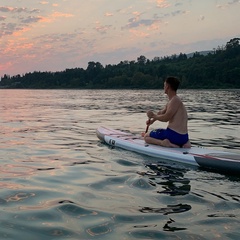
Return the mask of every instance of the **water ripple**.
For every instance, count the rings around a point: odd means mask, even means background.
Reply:
[[[1,129],[0,150],[0,239],[71,239],[201,239],[239,239],[240,210],[239,177],[220,174],[166,161],[159,161],[153,158],[115,148],[108,147],[96,138],[96,128],[102,125],[133,132],[138,134],[145,130],[146,110],[151,109],[157,110],[166,104],[167,98],[158,90],[116,90],[111,91],[103,90],[0,90]],[[189,112],[189,127],[192,144],[222,149],[227,148],[231,151],[240,152],[239,123],[239,107],[240,90],[208,91],[181,90],[179,94],[185,102]]]

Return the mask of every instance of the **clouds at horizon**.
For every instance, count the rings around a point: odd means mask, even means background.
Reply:
[[[238,24],[239,20],[240,0],[217,0],[210,3],[206,0],[196,2],[192,0],[185,1],[173,0],[134,0],[130,2],[126,0],[111,2],[104,0],[90,0],[86,2],[82,0],[60,0],[38,1],[34,3],[30,0],[14,0],[10,1],[4,0],[0,2],[0,49],[1,53],[0,68],[0,76],[7,74],[13,75],[36,71],[61,71],[67,68],[81,67],[85,68],[90,60],[104,64],[114,64],[126,60],[136,60],[141,54],[150,59],[167,55],[212,49],[224,44],[232,38],[239,36]]]

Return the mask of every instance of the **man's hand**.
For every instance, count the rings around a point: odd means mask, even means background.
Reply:
[[[147,110],[147,115],[149,119],[153,118],[154,116],[154,115],[153,111],[149,110],[148,112]]]
[[[151,125],[151,119],[149,118],[146,122],[147,127],[148,126]]]
[[[148,120],[146,121],[146,125],[149,125],[147,126],[151,125],[156,121],[155,117],[156,115],[152,112],[154,111],[149,111],[151,110],[147,111]]]

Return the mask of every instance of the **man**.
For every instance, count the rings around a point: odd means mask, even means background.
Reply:
[[[188,135],[188,130],[187,126],[188,118],[186,109],[180,98],[177,95],[177,90],[180,83],[178,79],[174,77],[168,77],[164,83],[164,91],[167,95],[169,100],[167,104],[164,109],[160,111],[156,114],[152,111],[148,111],[147,115],[149,119],[146,123],[148,126],[154,123],[155,121],[168,122],[168,126],[167,129],[158,129],[154,130],[149,133],[143,134],[146,143],[158,145],[166,147],[173,147],[177,148],[181,147],[186,148],[190,148],[191,146]]]

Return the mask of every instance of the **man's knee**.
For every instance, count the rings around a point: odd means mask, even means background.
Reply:
[[[146,136],[145,134],[144,139],[146,143],[149,143],[149,136]]]

